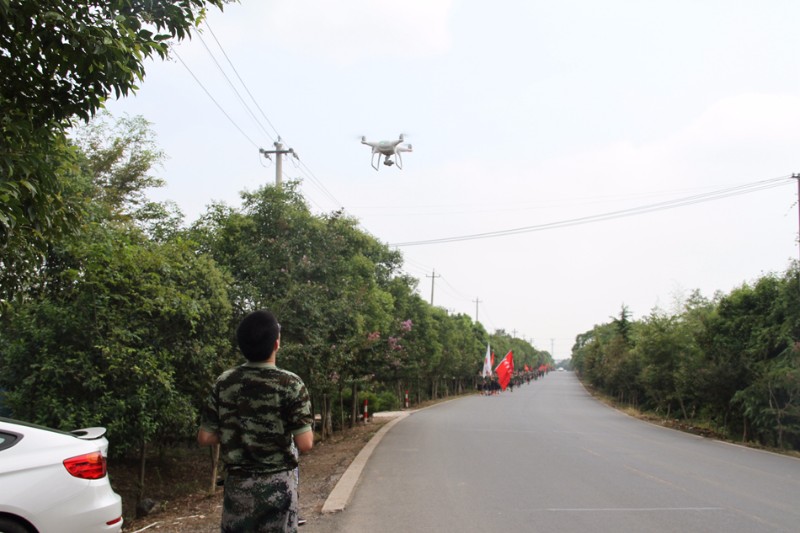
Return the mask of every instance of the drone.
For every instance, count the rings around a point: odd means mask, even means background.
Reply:
[[[366,137],[362,136],[361,143],[372,147],[372,158],[371,163],[373,168],[378,171],[382,155],[384,159],[383,164],[390,167],[396,163],[398,169],[402,169],[402,152],[413,152],[412,145],[408,144],[404,144],[404,135],[400,134],[398,140],[386,141],[367,141]],[[394,154],[396,157],[396,161],[390,159]]]

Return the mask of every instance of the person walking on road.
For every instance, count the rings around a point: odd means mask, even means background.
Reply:
[[[292,451],[292,443],[303,454],[313,447],[312,417],[308,391],[298,375],[276,367],[276,355],[280,346],[280,326],[272,312],[261,310],[249,314],[241,322],[236,331],[238,346],[248,362],[223,372],[216,381],[201,412],[201,425],[196,439],[201,446],[220,444],[220,454],[225,466],[225,475],[221,532],[296,532],[298,527],[297,480],[294,472],[299,463]]]

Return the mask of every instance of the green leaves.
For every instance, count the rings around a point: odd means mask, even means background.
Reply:
[[[158,2],[118,0],[88,4],[64,0],[0,0],[0,73],[4,81],[0,88],[0,246],[0,309],[15,297],[41,263],[48,245],[61,236],[77,230],[82,208],[81,201],[68,193],[66,182],[74,172],[75,156],[68,144],[64,129],[77,120],[87,121],[97,114],[108,97],[123,97],[136,89],[136,82],[144,77],[144,60],[156,53],[162,58],[167,56],[167,39],[183,39],[203,16],[207,6],[223,7],[225,0],[167,0]]]
[[[72,269],[63,269],[64,283],[57,282],[63,271],[52,271],[54,290],[44,298],[17,306],[1,336],[14,341],[0,353],[3,368],[9,370],[0,377],[0,386],[11,391],[7,402],[18,416],[62,427],[69,411],[91,409],[98,420],[108,424],[120,454],[143,440],[150,443],[181,428],[186,438],[194,428],[196,406],[207,385],[228,361],[230,308],[224,275],[205,257],[196,255],[188,243],[172,242],[158,245],[142,239],[135,229],[94,227],[85,232],[86,241],[72,243],[57,263],[84,265],[77,280]],[[63,405],[57,411],[45,407],[58,397]],[[39,371],[29,375],[27,368],[35,364]],[[20,383],[13,376],[27,376]]]
[[[796,262],[785,274],[764,276],[752,285],[744,285],[712,302],[694,293],[681,314],[669,316],[657,309],[642,321],[627,321],[626,314],[579,337],[573,351],[573,365],[592,385],[617,398],[670,417],[677,411],[684,418],[721,428],[731,435],[777,447],[800,448],[800,307],[799,266]],[[614,339],[623,339],[623,331],[627,332],[624,345]]]

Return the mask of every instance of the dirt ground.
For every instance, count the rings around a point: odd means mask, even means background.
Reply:
[[[156,507],[147,516],[135,518],[137,464],[132,461],[109,462],[110,479],[115,491],[122,496],[125,522],[123,529],[125,533],[151,532],[168,533],[210,533],[219,531],[222,497],[222,489],[218,488],[212,496],[208,494],[211,464],[209,450],[193,448],[161,458],[148,459],[144,497],[156,501]],[[317,441],[310,453],[301,456],[299,494],[300,517],[305,518],[310,526],[321,519],[322,506],[339,479],[363,447],[388,419],[376,419],[371,422],[336,434],[326,441]]]

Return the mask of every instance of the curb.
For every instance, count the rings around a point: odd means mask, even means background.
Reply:
[[[367,462],[377,445],[388,431],[396,424],[411,414],[411,412],[402,412],[395,418],[383,426],[370,440],[358,454],[337,483],[325,502],[322,508],[322,514],[329,514],[343,511],[349,503],[354,490],[360,478],[362,472]]]

